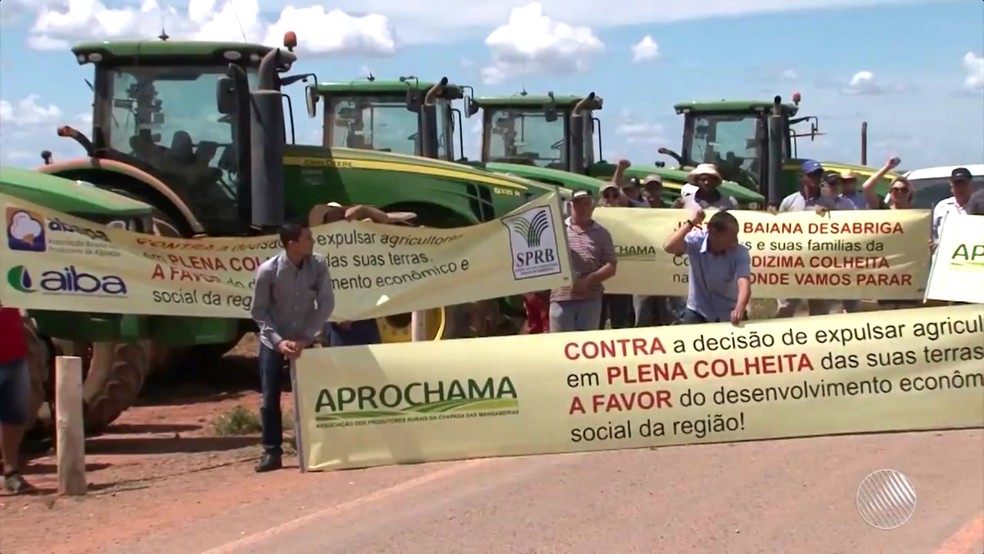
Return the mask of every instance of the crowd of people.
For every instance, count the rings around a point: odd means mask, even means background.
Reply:
[[[700,164],[692,170],[672,208],[685,208],[693,216],[665,242],[664,252],[690,258],[688,294],[686,298],[605,293],[602,282],[615,274],[618,265],[609,231],[591,218],[595,204],[589,190],[574,191],[570,216],[565,222],[576,282],[569,288],[526,294],[527,333],[575,331],[730,321],[737,323],[746,318],[750,294],[750,253],[738,240],[738,223],[728,211],[740,207],[735,197],[721,193],[722,176],[713,164]],[[913,209],[915,192],[906,177],[895,176],[885,197],[877,195],[877,184],[900,164],[900,159],[894,156],[859,186],[859,176],[853,171],[835,172],[825,170],[821,162],[806,160],[799,169],[799,189],[768,209],[773,212],[885,209]],[[659,175],[651,175],[642,180],[624,177],[629,161],[618,161],[613,179],[601,188],[597,207],[642,208],[662,208],[663,183]],[[948,214],[984,214],[984,190],[971,194],[973,175],[963,166],[951,171],[951,196],[937,203],[933,208],[930,252],[937,246],[941,223]],[[850,313],[860,310],[860,300],[805,299],[809,315],[843,312]],[[804,299],[778,299],[775,318],[793,317]],[[921,304],[911,300],[879,301],[885,308],[904,308]],[[716,210],[704,227],[705,210]]]
[[[662,209],[663,184],[659,174],[640,179],[624,177],[630,162],[619,161],[613,180],[601,188],[598,200],[587,189],[573,190],[565,225],[574,280],[570,286],[526,295],[527,333],[584,331],[660,325],[728,322],[737,325],[748,318],[747,309],[752,296],[750,252],[739,241],[739,223],[729,210],[738,209],[738,200],[719,191],[723,180],[714,164],[701,164],[691,171],[673,207],[688,209],[692,216],[666,239],[662,248],[669,254],[689,257],[689,288],[686,298],[608,294],[603,284],[617,273],[617,257],[611,233],[592,218],[596,206]],[[282,226],[279,236],[284,250],[258,267],[251,313],[259,331],[258,361],[262,392],[261,413],[263,455],[255,470],[260,473],[281,468],[283,435],[280,394],[288,363],[318,341],[330,346],[364,345],[381,343],[375,320],[329,322],[336,303],[325,258],[313,252],[314,242],[310,227],[341,220],[362,220],[394,225],[411,224],[415,213],[386,213],[368,206],[346,207],[332,203],[312,209],[307,225],[292,223]],[[0,307],[0,442],[5,490],[18,495],[35,490],[20,474],[19,446],[27,419],[27,400],[30,394],[29,353],[19,309]],[[857,174],[829,172],[817,161],[805,160],[799,171],[800,190],[787,196],[769,211],[785,212],[811,210],[913,209],[914,190],[906,178],[895,177],[885,198],[875,193],[877,183],[901,162],[893,157],[858,188]],[[952,196],[934,205],[930,249],[937,247],[941,222],[950,214],[984,214],[984,190],[971,194],[972,173],[963,167],[954,169],[950,178]],[[775,317],[793,317],[802,299],[779,299]],[[830,313],[836,301],[806,299],[810,315]],[[857,311],[857,301],[841,301],[843,311]],[[892,308],[911,305],[906,301],[884,303]],[[716,211],[705,224],[706,210]]]

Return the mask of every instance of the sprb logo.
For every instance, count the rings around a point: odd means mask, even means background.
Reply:
[[[556,235],[550,206],[530,209],[520,214],[504,218],[502,223],[510,230],[509,235],[514,279],[518,280],[558,274],[562,271],[559,258]]]
[[[45,220],[41,215],[20,208],[8,207],[6,211],[8,248],[15,251],[42,252],[46,251]]]
[[[25,266],[20,265],[9,269],[7,276],[7,283],[15,290],[22,293],[41,292],[47,294],[62,294],[119,297],[125,297],[127,293],[127,286],[121,277],[113,275],[97,275],[90,273],[78,271],[75,266],[68,266],[59,271],[50,270],[42,272],[37,277],[37,283],[34,277]]]

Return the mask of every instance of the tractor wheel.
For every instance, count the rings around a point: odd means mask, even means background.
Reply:
[[[156,343],[152,343],[149,350],[150,372],[157,373],[166,371],[181,360],[185,359],[190,352],[190,349],[178,349]],[[182,238],[175,224],[161,212],[155,209],[152,220],[154,236]]]
[[[83,378],[84,429],[87,435],[100,434],[126,410],[135,404],[149,371],[149,340],[132,343],[117,343],[107,342],[89,343],[65,341],[54,339],[55,349],[61,355],[73,355],[81,357],[83,362]],[[48,425],[53,424],[42,410],[41,418]]]
[[[28,399],[28,418],[25,424],[25,431],[30,432],[37,423],[40,414],[44,406],[50,381],[49,369],[52,363],[52,358],[47,344],[37,334],[33,321],[25,315],[24,320],[24,332],[28,350],[28,363],[30,378],[30,395]]]
[[[427,310],[426,340],[444,340],[517,334],[521,325],[503,313],[497,300],[487,300]],[[376,319],[383,343],[410,342],[412,338],[411,329],[411,313],[405,313]]]

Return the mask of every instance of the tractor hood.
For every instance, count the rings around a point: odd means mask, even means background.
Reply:
[[[556,191],[555,187],[516,176],[498,173],[470,165],[396,153],[371,150],[336,147],[329,149],[318,147],[298,145],[291,145],[286,149],[285,164],[304,166],[310,164],[314,167],[322,166],[349,167],[355,162],[370,164],[376,169],[398,172],[408,170],[415,173],[419,173],[461,181],[469,181],[516,190],[520,190],[531,198]],[[561,197],[567,199],[569,195],[562,192]]]
[[[509,175],[526,180],[532,180],[557,186],[572,190],[582,188],[590,190],[593,195],[597,195],[603,183],[592,177],[555,169],[545,168],[529,165],[493,162],[484,163],[484,168],[495,173]]]
[[[0,193],[12,196],[64,213],[100,215],[123,217],[137,217],[151,214],[152,210],[148,204],[100,189],[89,183],[71,180],[30,170],[0,166]]]
[[[672,191],[675,195],[679,195],[680,190],[687,181],[689,170],[674,169],[662,167],[632,165],[626,171],[626,176],[635,177],[641,180],[651,174],[657,174],[663,179],[664,189]],[[764,197],[756,192],[730,181],[724,181],[719,188],[721,192],[734,197],[742,207],[748,206],[752,208],[762,207],[765,201]],[[756,204],[756,206],[749,206],[750,204]]]

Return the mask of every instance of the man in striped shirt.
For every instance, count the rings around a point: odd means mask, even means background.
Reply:
[[[604,288],[602,283],[616,274],[616,258],[613,240],[609,231],[592,219],[594,200],[589,190],[580,189],[573,192],[570,203],[570,216],[565,221],[574,280],[571,286],[550,291],[550,333],[561,332],[595,330],[599,328]]]

